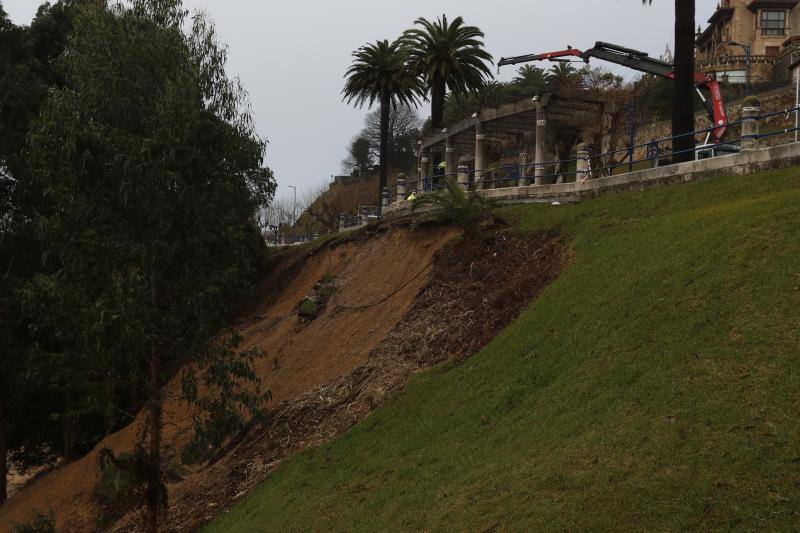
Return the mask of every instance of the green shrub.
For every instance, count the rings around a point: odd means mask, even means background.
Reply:
[[[314,320],[318,316],[319,312],[319,307],[315,301],[309,298],[305,298],[301,303],[298,310],[298,315],[301,319],[310,320]]]
[[[21,524],[17,524],[14,529],[14,533],[56,533],[57,531],[55,524],[55,516],[53,513],[47,514],[38,513],[28,521]]]
[[[480,221],[491,217],[491,209],[496,205],[494,201],[474,192],[465,191],[454,179],[446,180],[446,187],[432,194],[421,196],[412,203],[411,212],[416,213],[420,208],[427,207],[431,209],[418,218],[418,222],[424,221],[437,220],[459,226],[464,230],[465,234],[469,234],[475,231]]]
[[[116,457],[110,449],[105,448],[100,451],[98,458],[98,462],[100,469],[100,477],[95,489],[95,499],[100,503],[102,510],[99,522],[101,526],[110,523],[130,510],[142,504],[144,500],[144,489],[147,477],[147,461],[145,452],[141,447],[137,447],[135,453],[123,453]]]

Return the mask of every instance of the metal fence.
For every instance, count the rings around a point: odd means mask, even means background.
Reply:
[[[320,237],[320,234],[300,234],[298,235],[282,235],[276,238],[274,237],[268,240],[267,246],[273,247],[292,246],[306,244]]]
[[[455,180],[466,190],[491,189],[581,181],[655,167],[671,165],[677,156],[692,152],[696,159],[725,156],[739,152],[745,143],[757,145],[760,140],[769,138],[772,145],[781,144],[779,136],[787,136],[783,143],[798,142],[800,106],[778,111],[751,115],[723,126],[731,130],[741,129],[742,133],[739,139],[714,143],[709,142],[711,135],[719,126],[707,128],[676,136],[671,136],[600,153],[579,152],[575,158],[542,162],[500,166],[491,166],[485,169],[470,169],[462,166],[458,172],[436,173],[418,179],[398,180],[398,185],[385,189],[383,201],[385,205],[408,199],[412,194],[417,195],[431,193],[444,188],[448,180]],[[787,127],[778,127],[762,131],[760,124],[778,116],[784,116],[784,122],[794,119],[794,125]],[[690,136],[695,137],[695,148],[676,151],[672,148],[676,140]],[[745,122],[749,122],[750,131],[745,131]],[[644,155],[637,158],[637,153]]]
[[[378,206],[358,206],[355,214],[340,214],[339,219],[339,231],[343,231],[364,226],[370,222],[378,219],[380,212]]]

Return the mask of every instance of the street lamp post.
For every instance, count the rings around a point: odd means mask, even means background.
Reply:
[[[293,215],[293,237],[292,244],[295,244],[296,239],[297,219],[296,211],[297,197],[297,187],[291,185],[287,187],[294,189]]]
[[[745,66],[746,72],[745,76],[746,88],[746,96],[749,96],[751,93],[751,45],[747,45],[743,44],[733,41],[728,41],[724,43],[722,43],[731,46],[738,46],[744,49],[745,55]]]

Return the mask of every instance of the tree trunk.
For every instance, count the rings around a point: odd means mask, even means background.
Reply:
[[[675,0],[675,73],[672,112],[672,127],[673,137],[695,131],[694,112],[694,100],[695,86],[694,81],[695,59],[695,0]],[[694,159],[695,138],[691,134],[673,140],[673,152],[684,152],[673,156],[673,162],[688,161]]]
[[[435,129],[440,129],[444,127],[444,111],[446,87],[445,80],[437,76],[433,78],[431,88],[431,117],[432,127]]]
[[[389,124],[391,108],[391,98],[387,95],[381,96],[380,123],[380,173],[379,182],[378,201],[379,211],[382,206],[382,193],[388,182],[388,166],[389,162],[388,151]]]
[[[7,428],[5,418],[5,411],[4,406],[0,403],[0,506],[7,500],[7,487],[8,465],[8,441]]]
[[[158,342],[153,338],[148,365],[147,386],[148,391],[147,412],[145,434],[147,439],[146,446],[147,461],[148,465],[146,499],[146,529],[151,533],[157,533],[159,521],[159,511],[164,500],[164,487],[162,481],[160,456],[162,407],[159,356]],[[150,284],[152,308],[157,312],[160,307],[160,295],[158,275],[152,272]]]
[[[147,410],[146,431],[148,438],[147,446],[148,464],[148,475],[146,501],[147,505],[146,528],[151,533],[158,533],[159,512],[163,496],[163,490],[160,459],[161,429],[161,406],[158,358],[155,346],[150,356],[148,381],[149,397]]]
[[[65,394],[65,405],[62,423],[63,454],[65,463],[69,464],[75,460],[75,445],[76,441],[75,430],[75,422],[72,414],[73,398],[72,392],[68,391]]]

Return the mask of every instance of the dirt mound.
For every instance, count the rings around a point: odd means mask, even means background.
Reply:
[[[271,277],[283,283],[265,295],[263,304],[240,326],[245,338],[243,349],[262,348],[268,356],[259,362],[257,371],[272,392],[272,401],[268,408],[278,410],[281,406],[341,377],[367,362],[370,353],[407,313],[416,297],[429,281],[430,270],[408,282],[457,233],[452,230],[432,228],[389,228],[376,237],[356,239],[332,248],[326,248],[293,267],[287,275]],[[98,473],[97,462],[99,449],[108,447],[118,454],[131,450],[142,421],[138,418],[134,423],[105,439],[88,455],[35,481],[0,508],[0,531],[9,531],[17,523],[28,520],[35,512],[56,512],[59,529],[67,531],[93,530],[100,512],[92,496]],[[164,421],[165,455],[175,454],[178,447],[188,440],[191,430],[191,416],[185,405],[177,400],[178,384],[174,379],[165,392]],[[322,278],[333,275],[336,280],[336,303],[355,308],[345,309],[331,305],[314,321],[304,324],[298,320],[297,306]],[[382,298],[391,293],[396,293],[376,308],[357,308],[362,305]],[[190,485],[202,472],[189,475],[185,484]]]
[[[531,239],[514,238],[496,229],[482,239],[461,240],[442,249],[430,264],[420,264],[418,272],[433,272],[432,277],[406,314],[369,354],[363,363],[338,378],[283,405],[272,414],[268,423],[250,431],[231,453],[201,474],[170,488],[170,507],[166,526],[173,531],[195,530],[264,480],[280,462],[300,451],[326,442],[359,422],[389,395],[401,387],[416,372],[448,359],[462,360],[476,353],[517,317],[541,291],[559,275],[569,259],[569,252],[556,235],[541,235]],[[332,317],[351,312],[352,305],[338,291],[328,307]],[[141,516],[135,515],[117,525],[120,531],[136,530]],[[362,310],[382,313],[383,297],[361,304]]]

